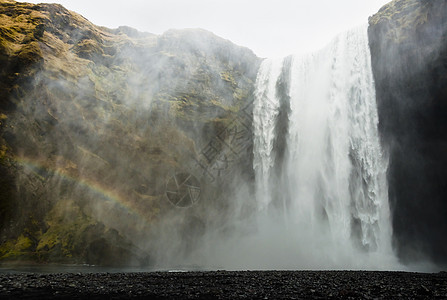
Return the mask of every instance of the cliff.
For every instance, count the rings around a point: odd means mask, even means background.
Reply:
[[[171,30],[161,35],[140,32],[127,26],[114,29],[95,26],[83,17],[56,4],[31,4],[0,0],[0,263],[14,261],[81,263],[100,265],[134,265],[151,264],[151,256],[183,258],[208,227],[213,228],[228,217],[236,181],[252,182],[252,101],[255,78],[261,61],[250,51],[201,29]],[[382,143],[389,158],[388,180],[395,247],[402,262],[413,262],[427,257],[438,263],[447,264],[447,179],[447,3],[441,0],[394,0],[369,19],[369,38],[379,114],[379,127]],[[283,159],[287,127],[284,122],[289,110],[285,71],[279,83],[281,103],[281,120],[275,130],[281,138],[275,141],[274,150],[279,161]],[[239,212],[252,211],[250,199],[246,199]],[[169,256],[156,252],[169,249]]]
[[[401,260],[408,262],[428,257],[438,263],[447,263],[447,200],[447,33],[447,1],[395,0],[385,6],[369,20],[369,37],[379,113],[379,128],[383,143],[388,152],[390,159],[388,174],[389,184],[389,197],[391,206],[395,245]]]
[[[127,27],[112,29],[95,26],[83,17],[56,4],[31,4],[0,0],[0,174],[0,260],[83,263],[109,265],[122,265],[150,263],[151,239],[155,229],[175,227],[203,227],[210,209],[223,212],[226,194],[221,192],[229,178],[253,176],[244,167],[251,162],[251,134],[244,126],[250,118],[250,105],[256,73],[261,61],[249,50],[235,45],[204,30],[171,30],[161,35],[142,33]],[[163,225],[166,219],[176,220]],[[228,148],[233,155],[230,162]],[[239,166],[230,169],[229,164]]]

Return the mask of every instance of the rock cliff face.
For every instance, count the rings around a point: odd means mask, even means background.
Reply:
[[[389,3],[370,19],[369,36],[379,113],[379,125],[383,143],[389,152],[390,160],[388,177],[395,245],[402,260],[409,261],[427,256],[439,263],[447,263],[447,93],[447,1],[397,0]]]
[[[249,124],[253,84],[260,61],[250,50],[235,45],[203,30],[171,30],[159,36],[123,27],[114,30],[96,26],[79,15],[54,4],[35,5],[7,0],[0,0],[0,260],[14,260],[53,261],[113,265],[150,263],[152,234],[161,227],[168,232],[170,227],[194,228],[198,235],[204,228],[210,210],[224,213],[226,193],[222,193],[228,178],[252,177],[247,166],[251,160],[251,132],[243,125]],[[192,209],[179,208],[193,203]],[[179,180],[190,184],[185,188]],[[229,164],[238,165],[230,170]]]
[[[229,207],[235,182],[241,179],[249,183],[252,178],[252,157],[251,106],[255,77],[261,61],[252,52],[203,30],[171,30],[159,36],[125,27],[111,29],[95,26],[81,16],[53,3],[37,5],[0,0],[0,262],[21,260],[43,262],[87,263],[98,265],[133,265],[150,264],[152,256],[165,257],[159,251],[169,249],[171,255],[186,256],[194,243],[206,230],[224,219]],[[369,36],[379,113],[379,128],[383,144],[390,157],[388,177],[395,246],[401,259],[408,262],[428,257],[439,263],[447,264],[447,96],[447,2],[440,0],[394,0],[369,19]],[[277,140],[275,150],[281,158],[285,141]],[[287,114],[287,93],[283,94],[282,113]],[[250,211],[250,198],[246,206],[237,209]],[[280,124],[275,130],[281,132],[288,130]],[[288,88],[280,80],[281,90]]]

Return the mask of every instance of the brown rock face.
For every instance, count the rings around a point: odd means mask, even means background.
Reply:
[[[216,171],[218,156],[235,139],[234,121],[249,118],[253,84],[260,61],[250,50],[235,45],[203,30],[171,30],[159,36],[124,27],[113,30],[93,25],[84,18],[58,5],[48,4],[36,5],[0,0],[0,173],[0,260],[33,260],[115,265],[147,263],[156,234],[168,218],[171,226],[180,226],[189,240],[202,233],[205,222],[210,210],[224,212],[226,194],[220,191],[229,177],[252,176],[242,171],[251,162],[250,131],[237,131],[237,139],[244,141],[231,163],[234,168],[227,166]],[[189,208],[177,208],[166,198],[166,183],[177,173],[192,175],[201,193],[190,187],[186,189],[193,203],[200,193],[200,200]],[[221,147],[207,145],[217,137]],[[210,148],[218,154],[207,157]],[[212,175],[213,184],[209,184],[210,177],[203,174]],[[188,233],[189,227],[198,229]]]
[[[383,143],[389,152],[390,158],[389,173],[389,194],[392,212],[395,245],[402,260],[411,261],[427,257],[441,263],[447,263],[447,218],[447,116],[447,1],[405,1],[397,0],[389,3],[370,19],[369,36],[379,113],[379,127]]]

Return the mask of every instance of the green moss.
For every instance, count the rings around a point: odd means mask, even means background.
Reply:
[[[239,102],[247,98],[249,95],[248,91],[243,89],[237,88],[236,88],[233,94],[234,99],[235,99]]]
[[[215,106],[224,110],[225,112],[229,113],[233,113],[238,111],[239,110],[238,106],[230,106],[224,105],[221,101],[213,99],[213,100],[210,101],[210,105],[211,104]]]
[[[382,23],[387,24],[387,29],[386,38],[397,43],[401,43],[408,39],[415,30],[418,27],[425,24],[428,20],[428,14],[429,10],[428,8],[429,2],[421,3],[421,1],[415,0],[394,0],[381,8],[378,13],[377,13],[369,19],[369,24],[372,26],[377,25]]]
[[[47,231],[41,236],[36,249],[39,252],[45,252],[60,251],[62,255],[69,258],[73,257],[73,253],[75,250],[75,244],[80,241],[83,231],[89,226],[95,224],[93,220],[85,215],[74,201],[70,200],[62,200],[56,203],[56,204],[47,216],[46,221],[49,227]]]
[[[20,238],[18,238],[14,248],[15,251],[24,251],[28,249],[32,246],[32,241],[29,239],[31,238],[25,237],[23,234],[18,237]]]
[[[0,162],[1,162],[6,158],[7,148],[5,145],[0,145]]]
[[[15,31],[8,27],[0,26],[0,41],[2,45],[4,45],[8,42],[13,42],[15,41],[16,33]]]
[[[0,260],[18,258],[24,256],[26,256],[28,252],[27,250],[29,250],[33,244],[30,238],[26,237],[22,234],[15,240],[10,240],[4,243],[0,246]]]
[[[17,56],[20,59],[21,63],[25,64],[25,66],[30,65],[30,64],[39,62],[43,59],[43,55],[41,51],[38,43],[34,41],[25,45],[18,51]]]
[[[0,245],[0,259],[2,259],[7,253],[11,252],[14,248],[15,243],[14,240],[9,240],[1,244]]]
[[[16,143],[8,141],[10,148],[0,147],[0,157],[12,157],[11,149],[20,149],[25,157],[38,158],[38,163],[47,167],[18,166],[17,172],[8,165],[6,170],[22,180],[23,192],[15,195],[15,180],[10,186],[0,185],[0,195],[9,201],[0,211],[5,224],[18,221],[16,227],[22,237],[3,244],[2,256],[9,253],[9,257],[34,254],[46,257],[46,261],[86,256],[91,242],[105,235],[95,211],[97,205],[103,205],[121,219],[120,208],[102,200],[102,196],[82,184],[92,181],[121,195],[149,223],[165,213],[165,182],[172,170],[184,168],[205,143],[234,118],[252,88],[247,70],[251,69],[228,53],[233,47],[227,48],[227,42],[213,37],[209,48],[206,44],[188,45],[182,37],[154,37],[137,39],[96,27],[79,16],[53,5],[39,5],[38,10],[11,7],[13,18],[0,10],[0,64],[14,62],[19,66],[24,62],[29,65],[44,60],[37,75],[27,86],[20,81],[14,99],[19,114],[9,116],[8,125],[15,124]],[[116,222],[117,229],[123,232],[141,231],[139,225]],[[17,209],[21,215],[11,220],[2,216],[10,216],[12,209]],[[247,66],[254,64],[256,57],[248,58]],[[146,111],[139,104],[154,106]],[[18,70],[17,76],[26,75],[25,70]],[[33,214],[36,219],[26,220],[28,214]],[[32,92],[34,101],[25,101]],[[72,179],[80,179],[80,184],[75,186]],[[115,220],[114,214],[103,220]],[[139,55],[125,55],[132,52]],[[48,86],[44,82],[55,83]]]
[[[231,71],[224,71],[220,73],[220,75],[221,79],[229,83],[234,87],[238,86]]]
[[[95,58],[95,56],[100,56],[104,55],[104,51],[102,49],[100,45],[97,41],[90,39],[85,39],[76,44],[73,48],[73,50],[78,56],[82,58],[91,60]]]

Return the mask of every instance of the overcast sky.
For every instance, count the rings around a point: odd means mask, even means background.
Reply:
[[[336,34],[367,22],[369,17],[375,13],[390,0],[251,0],[110,0],[29,0],[25,2],[37,3],[44,2],[59,3],[69,9],[81,14],[95,24],[113,28],[123,25],[131,26],[139,30],[159,34],[171,28],[202,28],[210,31],[239,45],[248,47],[261,57],[273,57],[284,56],[292,53],[307,52],[320,48],[329,42]]]

